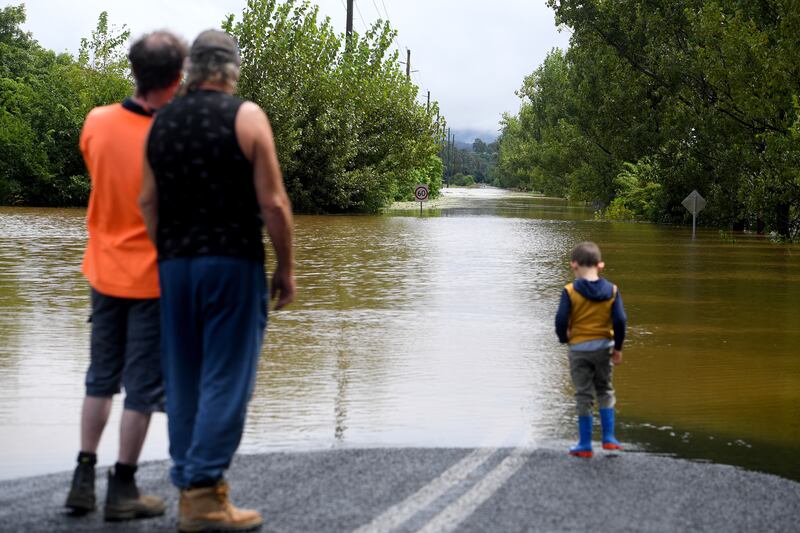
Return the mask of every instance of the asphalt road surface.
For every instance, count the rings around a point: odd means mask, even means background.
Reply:
[[[262,532],[403,532],[632,531],[699,531],[800,532],[800,483],[761,473],[749,472],[730,466],[691,462],[639,452],[611,454],[600,451],[590,460],[569,457],[565,452],[567,443],[548,443],[528,448],[443,449],[343,449],[327,451],[238,456],[228,474],[234,504],[261,510],[266,520]],[[177,520],[177,492],[168,482],[167,462],[143,463],[137,476],[141,490],[168,498],[168,511],[164,517],[121,523],[104,523],[101,510],[79,518],[66,516],[63,504],[71,477],[69,472],[0,482],[0,531],[38,532],[97,531],[112,532],[175,531]],[[105,468],[98,467],[97,500],[105,498]]]

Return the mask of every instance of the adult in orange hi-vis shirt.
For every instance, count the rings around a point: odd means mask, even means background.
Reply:
[[[92,183],[87,219],[89,238],[82,269],[91,287],[91,338],[90,363],[85,380],[86,390],[81,417],[81,447],[66,505],[77,516],[95,509],[95,476],[96,452],[111,409],[112,397],[125,388],[125,399],[120,428],[120,441],[117,464],[108,472],[108,487],[103,516],[108,520],[122,520],[162,515],[166,509],[164,500],[155,496],[139,495],[134,476],[152,412],[163,411],[164,393],[160,359],[160,309],[156,251],[148,238],[138,202],[142,181],[144,145],[154,112],[170,100],[178,88],[187,48],[185,42],[171,33],[160,31],[146,35],[132,44],[128,55],[136,85],[136,94],[122,103],[95,108],[87,116],[81,136],[80,146]]]

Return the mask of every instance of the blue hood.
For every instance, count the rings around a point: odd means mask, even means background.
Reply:
[[[613,284],[602,278],[595,281],[590,281],[582,278],[578,278],[573,283],[573,288],[584,297],[593,301],[605,301],[611,299],[613,296]]]

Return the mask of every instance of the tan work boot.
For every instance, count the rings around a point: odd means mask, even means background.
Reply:
[[[263,524],[262,516],[258,511],[252,510],[240,509],[234,506],[229,499],[229,488],[227,482],[221,480],[216,486],[182,490],[180,493],[178,530],[184,532],[223,531],[239,531],[255,529]]]
[[[104,518],[108,521],[116,521],[155,517],[164,514],[166,507],[165,501],[158,497],[150,495],[140,495],[134,479],[120,479],[109,471],[108,476],[108,489],[104,512]]]

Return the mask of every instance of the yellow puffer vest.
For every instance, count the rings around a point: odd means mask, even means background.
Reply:
[[[571,299],[571,309],[569,323],[570,333],[569,344],[576,344],[592,340],[607,338],[614,339],[612,319],[612,307],[617,295],[617,286],[613,285],[613,293],[610,299],[603,301],[589,300],[575,290],[572,282],[564,287]]]

